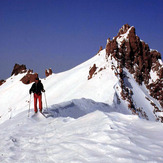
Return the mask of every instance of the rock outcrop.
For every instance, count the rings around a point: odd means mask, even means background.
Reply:
[[[27,72],[26,66],[24,65],[20,65],[16,63],[14,66],[13,70],[11,74],[11,76],[14,75],[16,75]]]
[[[21,81],[25,84],[29,84],[35,81],[35,78],[39,77],[38,76],[38,74],[37,73],[33,73],[33,70],[27,70],[26,66],[22,64],[23,65],[15,64],[13,70],[11,74],[11,76],[14,75],[23,74],[24,73],[25,74],[21,80],[19,81]]]
[[[50,68],[48,69],[46,69],[45,72],[45,76],[48,77],[50,75],[52,75],[52,69]]]
[[[140,84],[144,83],[147,84],[149,83],[150,75],[150,71],[153,66],[153,65],[157,64],[157,71],[159,70],[161,75],[163,71],[158,69],[162,67],[161,66],[158,60],[159,59],[161,59],[161,54],[155,50],[150,51],[148,44],[147,44],[141,40],[140,39],[136,34],[135,29],[134,27],[130,27],[127,23],[119,31],[118,35],[111,40],[109,38],[106,47],[106,52],[107,56],[111,56],[115,58],[122,66],[127,68],[131,74],[134,74],[135,80]]]
[[[96,71],[97,67],[96,68],[96,64],[95,64],[90,68],[89,73],[88,80],[92,78],[92,77]]]
[[[163,107],[163,75],[163,67],[161,59],[161,55],[158,51],[154,50],[150,50],[149,46],[136,35],[135,29],[133,26],[131,27],[127,24],[126,24],[119,30],[118,35],[111,40],[110,37],[107,41],[106,50],[106,58],[110,57],[115,59],[118,63],[119,67],[116,68],[118,72],[123,72],[123,67],[127,68],[129,72],[134,75],[135,80],[141,85],[143,82],[149,90],[150,91],[150,95],[159,101],[161,106]],[[122,92],[121,94],[123,99],[128,99],[126,100],[130,102],[129,108],[133,111],[135,111],[140,110],[132,104],[131,96],[129,92],[123,83],[123,73],[119,74],[121,82]],[[151,72],[157,76],[155,81],[151,75]],[[159,110],[156,107],[155,108],[155,110]]]
[[[24,84],[29,84],[35,81],[36,78],[38,78],[38,74],[37,73],[33,73],[33,70],[29,70],[27,73],[21,80]]]
[[[103,48],[103,47],[101,45],[97,54],[104,49]]]
[[[5,84],[5,80],[0,80],[0,87],[4,82]]]

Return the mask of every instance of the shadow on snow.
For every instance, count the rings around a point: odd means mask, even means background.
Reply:
[[[76,99],[66,102],[65,102],[58,104],[53,105],[47,110],[49,111],[44,111],[44,115],[45,114],[47,118],[50,117],[69,117],[77,119],[78,118],[83,116],[87,114],[95,111],[98,110],[106,112],[111,112],[116,110],[109,105],[105,103],[100,102],[96,102],[90,99],[81,98],[83,99],[81,99]]]

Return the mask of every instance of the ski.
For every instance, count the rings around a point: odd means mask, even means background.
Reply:
[[[46,118],[47,118],[45,114],[41,112],[39,113],[41,114]]]
[[[47,118],[45,114],[41,112],[37,112],[39,113],[35,113],[30,117],[36,119],[40,119],[42,117]]]

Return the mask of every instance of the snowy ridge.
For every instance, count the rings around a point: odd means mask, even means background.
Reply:
[[[114,75],[119,71],[114,68],[117,67],[117,61],[110,57],[106,59],[106,53],[104,49],[94,57],[70,70],[58,74],[54,74],[44,79],[41,80],[44,85],[48,102],[48,106],[50,107],[54,105],[75,99],[80,99],[84,98],[86,99],[90,99],[96,102],[100,102],[105,103],[109,105],[115,109],[128,114],[133,114],[128,108],[128,103],[122,99],[121,94],[121,89],[118,76]],[[32,84],[24,85],[20,80],[24,74],[18,74],[20,75],[10,77],[0,88],[0,121],[1,123],[10,118],[23,111],[28,110],[29,106],[29,90]],[[135,81],[132,75],[128,71],[127,69],[123,69],[126,76],[125,80],[125,84],[128,88],[134,92],[133,97],[133,102],[139,107],[143,108],[148,116],[149,120],[154,120],[156,119],[153,114],[153,109],[151,105],[149,100],[146,99],[146,97],[152,101],[154,101],[158,107],[160,107],[157,101],[150,97],[146,88],[142,85],[142,90],[140,87]],[[97,70],[92,77],[92,79],[88,80],[89,68],[95,64],[96,64]],[[43,103],[45,109],[45,104],[44,93],[43,96]],[[32,97],[31,105],[31,109],[33,109],[33,99]]]
[[[23,111],[27,109],[29,105],[29,90],[31,85],[24,85],[20,80],[24,75],[25,74],[20,74],[18,75],[14,75],[7,79],[5,83],[0,88],[0,121],[1,123],[10,118]]]
[[[106,59],[106,51],[104,49],[94,57],[70,70],[57,74],[53,74],[41,80],[46,91],[46,97],[48,104],[48,108],[46,108],[45,101],[45,94],[42,95],[43,105],[43,112],[46,117],[39,113],[34,116],[33,105],[33,96],[31,102],[30,116],[28,119],[29,99],[30,99],[29,90],[32,84],[26,85],[20,81],[24,74],[10,77],[0,88],[0,131],[1,129],[0,140],[1,144],[0,149],[0,162],[11,163],[37,163],[35,162],[60,163],[70,162],[75,163],[102,163],[151,162],[155,162],[159,163],[163,162],[163,124],[155,122],[156,118],[153,112],[153,106],[150,104],[152,100],[160,108],[158,101],[152,98],[144,85],[141,86],[135,81],[133,76],[124,67],[124,82],[125,86],[128,90],[133,92],[132,101],[134,105],[141,108],[148,117],[149,121],[143,120],[143,115],[132,115],[132,111],[128,107],[128,101],[123,99],[121,94],[122,90],[117,68],[118,64],[116,60],[110,56]],[[88,80],[89,70],[95,63],[96,69],[90,80]]]
[[[53,116],[52,112],[46,112],[50,115],[47,119],[40,115],[34,118],[27,118],[24,111],[9,121],[7,121],[0,126],[1,134],[0,139],[1,143],[0,150],[1,153],[0,158],[0,162],[26,163],[28,162],[33,163],[37,162],[58,163],[68,162],[77,163],[77,162],[84,163],[110,163],[114,162],[118,163],[135,162],[154,162],[161,163],[163,160],[162,154],[163,146],[162,136],[163,132],[163,126],[157,123],[139,119],[137,116],[131,115],[126,115],[119,113],[111,112],[113,113],[108,113],[98,110],[84,115],[85,116],[79,114],[77,119],[73,119],[74,115],[67,117],[57,117]],[[77,106],[80,106],[80,100],[79,102]]]

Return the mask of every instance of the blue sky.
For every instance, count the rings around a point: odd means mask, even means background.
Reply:
[[[40,77],[44,77],[45,68],[52,68],[53,72],[56,73],[67,70],[87,60],[96,54],[101,45],[105,48],[107,37],[111,38],[117,35],[118,31],[123,25],[127,23],[132,26],[135,26],[137,35],[148,44],[150,48],[158,50],[163,55],[163,0],[0,0],[0,79],[5,79],[9,77],[15,63],[24,64],[29,68],[39,73]]]

